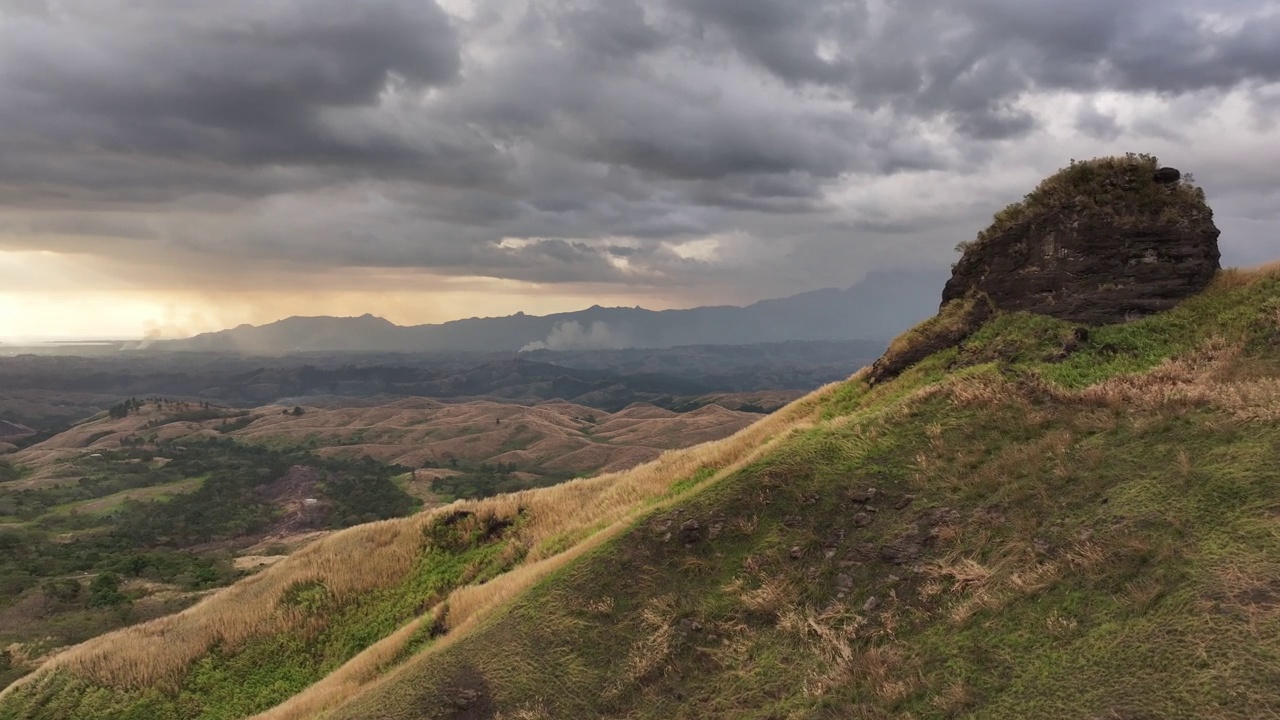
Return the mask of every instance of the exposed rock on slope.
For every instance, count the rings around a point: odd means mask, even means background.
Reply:
[[[1177,177],[1170,167],[1161,169],[1153,156],[1133,155],[1077,162],[1047,179],[1022,201],[998,213],[993,224],[967,247],[943,293],[943,304],[962,298],[975,291],[985,294],[996,308],[1008,311],[1026,311],[1093,325],[1110,324],[1172,308],[1177,302],[1204,289],[1219,268],[1218,230],[1200,189]]]

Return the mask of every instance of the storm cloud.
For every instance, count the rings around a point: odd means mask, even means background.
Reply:
[[[1218,212],[1227,262],[1254,262],[1274,255],[1280,172],[1280,131],[1271,120],[1280,97],[1280,3],[1260,0],[976,0],[964,3],[870,0],[456,0],[244,0],[176,4],[162,0],[0,0],[0,248],[98,255],[143,266],[223,273],[229,268],[417,268],[439,275],[673,288],[701,282],[749,288],[757,297],[850,283],[877,267],[945,266],[957,241],[971,238],[991,214],[1069,159],[1131,150],[1149,152],[1196,174]]]

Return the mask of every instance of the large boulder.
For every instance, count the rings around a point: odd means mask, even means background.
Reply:
[[[1220,267],[1217,230],[1203,192],[1173,168],[1162,168],[1152,155],[1131,155],[1076,162],[1043,181],[1031,194],[997,214],[992,225],[974,241],[962,245],[963,254],[942,294],[943,305],[968,297],[985,297],[996,310],[1034,312],[1084,324],[1110,324],[1165,310],[1206,287]]]

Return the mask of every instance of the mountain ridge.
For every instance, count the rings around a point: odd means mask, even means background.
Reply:
[[[243,324],[231,329],[199,334],[186,339],[149,341],[148,349],[273,355],[299,352],[369,351],[384,352],[461,351],[480,352],[517,351],[524,349],[583,349],[662,348],[689,345],[723,345],[806,340],[854,340],[887,339],[936,311],[936,288],[944,277],[941,272],[872,272],[862,281],[846,289],[820,289],[786,297],[762,300],[745,306],[720,305],[668,310],[593,306],[583,310],[536,316],[519,313],[502,317],[468,318],[433,324],[401,326],[371,314],[350,317],[294,316],[263,325]]]

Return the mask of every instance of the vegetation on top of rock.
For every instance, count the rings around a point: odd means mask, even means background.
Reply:
[[[1194,184],[1194,177],[1189,173],[1182,174],[1178,182],[1159,183],[1155,175],[1161,167],[1157,157],[1149,154],[1128,153],[1123,156],[1110,156],[1084,160],[1071,160],[1070,164],[1044,180],[1021,200],[1009,205],[995,214],[991,225],[979,233],[975,240],[958,243],[957,250],[965,253],[1018,226],[1043,220],[1055,215],[1100,214],[1123,226],[1158,220],[1162,222],[1187,223],[1212,220],[1212,212],[1207,204],[1203,189]]]

